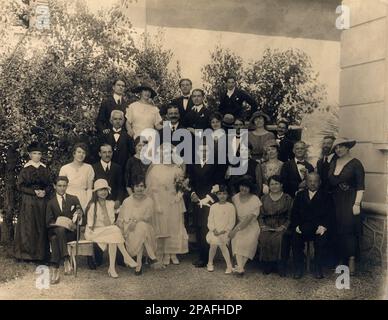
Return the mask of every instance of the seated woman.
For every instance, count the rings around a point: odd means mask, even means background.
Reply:
[[[260,208],[262,204],[259,198],[255,194],[255,186],[251,177],[247,176],[242,176],[238,183],[239,190],[240,192],[233,196],[232,200],[236,208],[238,220],[237,224],[229,234],[229,236],[232,240],[232,252],[237,261],[237,266],[234,270],[238,275],[242,276],[245,272],[244,268],[248,259],[253,259],[256,253],[260,229],[257,218],[260,212]]]
[[[142,272],[142,260],[144,248],[150,259],[155,260],[156,244],[155,232],[151,224],[153,213],[153,200],[145,194],[145,178],[138,175],[133,182],[133,187],[134,191],[132,195],[125,199],[121,207],[119,215],[116,223],[120,228],[124,236],[127,250],[131,256],[137,256],[137,265],[135,274],[139,276]]]
[[[259,240],[260,252],[260,259],[264,264],[264,274],[270,274],[277,266],[279,275],[285,277],[286,259],[282,254],[282,240],[290,222],[290,218],[292,207],[292,198],[287,194],[283,193],[283,187],[280,175],[274,175],[268,179],[269,187],[269,193],[263,196],[261,200],[263,205],[262,204],[259,222],[261,231]]]
[[[278,159],[279,151],[279,146],[276,140],[267,140],[264,145],[264,149],[266,161],[262,163],[258,168],[259,173],[258,176],[258,186],[260,190],[260,195],[264,194],[268,194],[269,190],[268,188],[269,178],[274,175],[280,175],[282,166],[283,166],[283,162]]]
[[[85,211],[87,216],[87,224],[85,232],[85,239],[91,241],[96,242],[102,250],[105,250],[108,244],[109,256],[109,264],[108,275],[114,278],[118,278],[115,268],[116,255],[118,247],[123,256],[125,264],[133,268],[137,266],[137,264],[128,254],[124,245],[124,240],[120,228],[114,225],[115,216],[114,201],[106,200],[111,189],[105,179],[99,179],[95,181],[94,186],[92,199],[87,206]]]

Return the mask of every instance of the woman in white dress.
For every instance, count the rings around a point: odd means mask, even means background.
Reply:
[[[153,214],[154,206],[152,199],[145,194],[145,184],[144,177],[135,177],[133,184],[133,194],[124,200],[116,223],[120,228],[125,239],[126,248],[131,256],[137,256],[136,276],[142,274],[142,262],[143,252],[145,251],[150,259],[155,260],[156,244],[155,232],[151,224]]]
[[[140,100],[133,103],[128,106],[126,112],[126,125],[127,131],[134,139],[140,135],[144,129],[152,128],[158,130],[162,129],[162,119],[159,112],[158,108],[151,104],[153,98],[157,95],[150,85],[144,84],[139,86],[132,91],[135,93],[140,93]]]
[[[161,164],[152,164],[149,169],[146,177],[147,193],[150,195],[154,202],[153,226],[156,232],[157,244],[157,254],[158,258],[164,265],[168,265],[171,259],[173,264],[180,264],[176,254],[183,254],[188,252],[188,236],[184,224],[184,213],[186,210],[183,198],[176,190],[175,179],[180,176],[184,176],[184,169],[171,160],[171,156],[173,148],[170,144],[164,144],[157,150],[161,158]]]
[[[260,231],[259,224],[257,218],[260,212],[260,208],[262,204],[259,198],[254,193],[255,186],[251,177],[247,176],[243,176],[238,182],[239,190],[240,192],[233,196],[232,200],[237,210],[238,223],[229,234],[229,236],[232,240],[232,254],[236,257],[237,265],[234,271],[239,275],[243,275],[245,271],[245,265],[248,259],[253,259],[256,253]]]
[[[110,277],[118,278],[118,275],[115,269],[115,265],[117,249],[118,247],[122,254],[126,265],[134,268],[138,265],[129,255],[125,248],[123,236],[119,227],[115,225],[115,202],[110,200],[106,200],[111,190],[106,179],[97,179],[94,184],[93,196],[86,209],[87,221],[85,232],[85,239],[97,243],[100,248],[104,251],[108,245],[109,259],[109,266],[108,273]]]
[[[85,209],[92,196],[93,181],[95,176],[93,168],[91,165],[84,163],[85,158],[88,151],[86,144],[82,143],[76,143],[73,148],[73,162],[67,164],[61,167],[59,174],[59,176],[66,176],[69,180],[68,188],[67,193],[78,197],[83,210],[85,211]]]

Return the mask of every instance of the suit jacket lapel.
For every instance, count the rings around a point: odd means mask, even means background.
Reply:
[[[300,176],[299,171],[296,164],[295,160],[293,160],[295,159],[291,160],[291,166],[297,177],[299,182],[303,181],[302,180]]]

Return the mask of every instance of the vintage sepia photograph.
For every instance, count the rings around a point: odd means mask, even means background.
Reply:
[[[142,313],[149,316],[238,315],[245,307],[235,301],[266,300],[387,300],[388,87],[388,0],[0,0],[0,300],[151,300]],[[204,301],[183,309],[173,305],[177,301]],[[163,308],[151,302],[172,301]]]

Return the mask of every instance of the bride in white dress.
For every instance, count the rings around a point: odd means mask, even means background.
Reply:
[[[168,265],[171,259],[173,264],[180,264],[176,254],[183,254],[188,252],[188,236],[184,224],[184,213],[186,210],[183,198],[177,194],[175,183],[175,178],[184,175],[184,169],[173,161],[168,160],[174,148],[169,144],[166,143],[159,147],[158,153],[162,160],[160,164],[152,164],[147,172],[146,181],[148,195],[153,199],[155,208],[152,222],[157,238],[157,254],[158,258],[164,265]]]
[[[59,174],[59,176],[66,176],[69,180],[68,188],[67,189],[67,193],[72,195],[77,196],[81,204],[82,209],[85,211],[86,207],[92,196],[93,182],[95,174],[92,166],[88,164],[84,163],[85,158],[87,153],[87,146],[83,143],[77,143],[73,148],[73,162],[67,164],[61,167]]]

